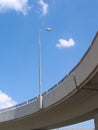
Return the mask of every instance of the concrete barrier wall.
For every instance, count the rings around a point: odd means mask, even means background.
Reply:
[[[87,81],[87,79],[91,74],[96,67],[97,65],[98,67],[98,59],[97,61],[98,57],[98,37],[96,37],[96,38],[93,42],[95,43],[93,44],[92,44],[89,50],[83,58],[83,60],[81,60],[81,61],[74,71],[75,76],[76,78],[77,86],[78,86],[84,82],[86,79]]]
[[[86,54],[81,61],[69,75],[61,81],[52,89],[47,92],[43,95],[43,107],[46,108],[51,106],[59,102],[63,99],[70,95],[72,92],[76,92],[74,91],[78,89],[76,87],[80,86],[86,79],[87,81],[88,76],[91,75],[91,74],[98,64],[98,37],[97,35],[94,41],[93,41],[94,43]],[[0,115],[0,122],[11,120],[13,120],[19,118],[24,117],[31,114],[39,111],[39,98],[38,98],[32,102],[26,103],[28,104],[20,105],[16,106],[16,108],[14,107],[11,108],[6,111],[1,112]]]
[[[43,97],[43,104],[44,108],[45,108],[52,105],[56,103],[62,99],[64,98],[70,93],[74,90],[76,89],[75,83],[74,80],[73,75],[70,75],[64,79],[63,82],[61,82],[53,89],[46,93]]]
[[[28,103],[20,107],[18,106],[17,105],[15,109],[15,107],[9,110],[5,111],[1,113],[0,114],[0,122],[12,120],[19,118],[24,117],[33,113],[37,112],[39,109],[39,99],[36,99],[34,102]]]

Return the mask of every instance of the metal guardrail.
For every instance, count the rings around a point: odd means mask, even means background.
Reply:
[[[35,97],[31,99],[24,102],[11,107],[6,108],[2,109],[0,109],[0,113],[3,112],[9,111],[10,110],[14,110],[14,109],[22,107],[28,104],[32,103],[36,100],[37,100],[38,97]]]
[[[58,85],[62,83],[63,81],[67,79],[68,76],[72,74],[73,76],[74,71],[81,63],[86,56],[87,54],[90,50],[93,45],[93,44],[95,40],[98,35],[98,31],[96,34],[96,35],[88,49],[84,55],[75,67],[63,78],[56,84],[47,91],[46,91],[41,95],[43,96],[48,93],[49,93],[55,89],[56,89]],[[0,113],[3,112],[11,110],[22,107],[23,106],[24,106],[33,102],[36,100],[37,100],[38,97],[35,97],[31,99],[20,104],[18,104],[14,106],[3,109],[0,110]]]

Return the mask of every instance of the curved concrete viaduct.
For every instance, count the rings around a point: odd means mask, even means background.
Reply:
[[[70,125],[76,123],[90,119],[94,119],[95,120],[95,124],[96,130],[98,130],[98,33],[97,33],[88,50],[81,60],[74,69],[57,84],[49,90],[43,94],[43,107],[44,108],[40,109],[39,102],[39,97],[37,97],[24,103],[18,105],[7,109],[1,110],[0,115],[0,129],[3,130],[25,130],[48,129],[52,129],[57,127]]]

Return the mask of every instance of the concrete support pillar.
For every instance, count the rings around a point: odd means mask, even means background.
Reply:
[[[98,112],[94,117],[95,129],[96,130],[98,130]]]

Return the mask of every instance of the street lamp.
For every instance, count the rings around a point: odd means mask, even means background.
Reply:
[[[41,40],[40,36],[41,30],[39,32],[39,39],[38,44],[39,58],[39,99],[40,105],[40,109],[42,109],[42,101],[43,103],[42,99],[43,101],[42,96],[42,69],[41,56]],[[49,31],[53,30],[50,28],[46,28],[45,30],[49,32]]]

